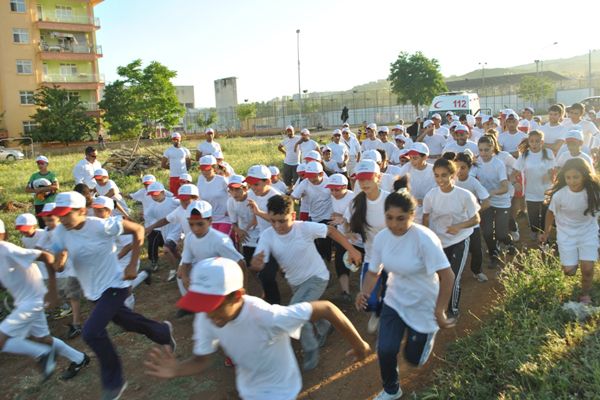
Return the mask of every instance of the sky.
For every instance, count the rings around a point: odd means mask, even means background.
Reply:
[[[299,37],[301,88],[310,92],[347,90],[357,85],[386,78],[391,64],[401,52],[422,51],[426,57],[438,59],[443,76],[460,75],[482,67],[478,63],[487,63],[486,68],[499,68],[531,63],[536,59],[544,60],[570,57],[587,53],[590,49],[600,51],[600,36],[596,27],[600,19],[600,1],[584,1],[564,4],[564,9],[541,0],[464,1],[312,0],[291,1],[285,0],[106,0],[95,7],[95,15],[101,19],[101,28],[97,33],[97,42],[104,48],[99,68],[108,83],[117,79],[116,68],[140,57],[144,62],[157,61],[178,72],[173,84],[194,86],[196,107],[214,107],[214,80],[234,76],[238,78],[238,101],[266,101],[276,97],[298,93],[298,64],[297,41]]]

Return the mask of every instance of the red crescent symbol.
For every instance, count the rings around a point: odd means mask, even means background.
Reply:
[[[437,101],[439,102],[434,103],[433,107],[437,109],[438,108],[440,108],[439,103],[441,103],[441,101]]]

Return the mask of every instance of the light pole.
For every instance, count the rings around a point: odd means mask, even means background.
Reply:
[[[300,29],[296,29],[297,37],[297,52],[298,74],[298,84],[299,106],[299,128],[303,127],[302,126],[302,101],[300,71],[300,56],[299,45]]]
[[[543,57],[542,57],[541,56],[540,65],[540,71],[543,76],[543,74],[544,69],[543,62],[544,64]],[[558,44],[558,42],[553,42],[553,43],[541,49],[542,53],[545,49],[549,49],[549,48]],[[543,54],[541,55],[543,56]]]
[[[482,84],[481,88],[482,94],[480,95],[480,99],[483,94],[485,87],[485,67],[487,64],[487,62],[480,62],[478,63],[481,67],[482,71]]]

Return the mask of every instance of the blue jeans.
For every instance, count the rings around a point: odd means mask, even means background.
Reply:
[[[374,288],[369,297],[365,311],[370,312],[375,312],[378,316],[381,312],[381,309],[385,295],[387,278],[387,273],[383,270],[378,279]],[[361,287],[362,289],[362,283],[367,272],[369,268],[369,263],[363,263],[360,277]]]
[[[393,394],[397,393],[400,387],[397,366],[397,357],[404,334],[407,333],[407,339],[404,351],[405,360],[416,366],[422,366],[428,359],[434,346],[435,333],[425,334],[416,331],[406,324],[394,309],[384,304],[381,313],[377,347],[378,358],[380,367],[380,372],[384,390],[389,394]]]

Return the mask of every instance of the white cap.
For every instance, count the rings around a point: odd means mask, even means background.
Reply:
[[[420,142],[416,142],[414,143],[413,143],[407,154],[408,155],[429,155],[429,150],[428,146],[424,143]]]
[[[177,303],[178,307],[195,313],[210,312],[218,308],[223,302],[226,296],[234,292],[243,288],[244,282],[244,275],[239,265],[233,260],[221,257],[215,258],[208,258],[198,262],[193,265],[190,275],[190,285],[188,291]]]
[[[436,113],[432,115],[431,118],[432,119],[437,119],[441,120],[442,119],[440,114],[438,113]]]
[[[528,128],[530,127],[530,123],[527,119],[523,119],[519,121],[518,126],[519,127]]]
[[[299,163],[296,169],[297,173],[304,173],[304,172],[306,168],[306,163]]]
[[[371,123],[367,125],[367,129],[370,129],[374,131],[377,131],[377,125],[375,123]]]
[[[216,132],[211,128],[207,128],[204,133],[207,134],[211,133],[213,134]]]
[[[285,130],[287,131],[290,130],[293,132],[295,131],[293,126],[292,125],[288,125]]]
[[[325,145],[326,146],[322,146],[321,149],[321,153],[323,153],[327,151],[331,152],[332,150],[329,146]]]
[[[519,120],[519,115],[515,112],[511,110],[509,111],[511,112],[506,113],[505,116],[506,119],[511,118],[511,117],[517,120]]]
[[[565,137],[565,141],[578,141],[583,142],[583,135],[581,131],[573,129],[568,131]]]
[[[52,215],[63,216],[70,212],[71,210],[85,208],[86,206],[86,198],[81,194],[77,192],[73,191],[58,193],[55,199],[56,207],[52,210]]]
[[[48,216],[52,214],[53,209],[56,207],[56,203],[52,202],[50,203],[48,203],[44,204],[43,208],[40,213],[37,214],[38,217]]]
[[[459,123],[459,124],[456,125],[454,131],[457,132],[461,131],[462,132],[467,132],[468,134],[469,130],[468,127]]]
[[[305,128],[304,127],[301,131],[301,135],[302,134],[310,135],[310,133],[309,129]]]
[[[179,179],[181,181],[193,182],[192,181],[192,176],[190,174],[186,173],[182,174],[180,174]]]
[[[372,149],[371,150],[367,150],[362,153],[362,159],[371,160],[375,161],[378,163],[382,162],[382,157],[380,152],[376,150]]]
[[[49,163],[49,162],[48,158],[42,155],[41,155],[37,157],[36,157],[35,161],[37,162],[35,163],[42,162]]]
[[[451,111],[447,111],[445,114],[445,116],[450,116],[448,115],[453,116],[454,116],[454,113]]]
[[[38,188],[50,186],[53,184],[47,179],[45,178],[39,178],[35,180],[32,183],[33,188],[37,189]]]
[[[264,165],[252,165],[248,170],[247,176],[244,181],[251,185],[256,183],[261,180],[266,179],[270,179],[271,175],[270,171],[268,167]]]
[[[492,118],[493,125],[494,123],[496,126],[500,126],[500,121],[499,119],[494,117],[495,118]]]
[[[395,130],[399,130],[403,132],[405,132],[405,127],[403,125],[397,124],[399,125],[394,125],[396,126],[392,129]]]
[[[278,167],[274,166],[270,166],[268,167],[271,174],[271,176],[276,176],[280,174],[280,171]]]
[[[344,133],[351,133],[351,132],[350,128],[346,127],[342,129],[341,132]]]
[[[344,175],[337,173],[328,177],[325,187],[327,188],[334,187],[347,187],[348,183],[348,179]]]
[[[342,131],[339,129],[335,129],[334,131],[333,129],[332,136],[335,135],[341,135]]]
[[[426,128],[430,126],[431,125],[433,125],[433,121],[431,120],[425,120],[423,123],[423,128]]]
[[[171,135],[171,139],[181,139],[181,134],[177,132],[172,132]]]
[[[404,148],[399,151],[399,159],[403,158],[408,158],[410,157],[406,154],[411,150]]]
[[[106,169],[101,168],[94,170],[94,178],[101,177],[108,177],[109,175]]]
[[[476,121],[474,116],[470,114],[469,113],[466,117],[466,122],[470,127],[474,127]]]
[[[15,223],[15,228],[20,231],[27,231],[31,229],[33,227],[37,225],[37,221],[36,217],[32,214],[28,213],[23,213],[25,214],[21,214],[16,218]]]
[[[378,133],[382,132],[389,133],[389,129],[388,126],[380,126],[378,130]]]
[[[309,160],[320,161],[322,160],[321,155],[318,151],[314,150],[311,150],[313,151],[310,151],[305,155],[304,160],[309,161]]]
[[[316,161],[312,161],[308,163],[307,162],[304,173],[304,177],[308,178],[315,177],[323,172],[323,167],[321,163]]]
[[[199,197],[199,191],[197,186],[193,184],[184,184],[179,187],[178,192],[176,197],[180,198],[182,196],[194,196]]]
[[[535,114],[535,111],[533,107],[529,106],[526,107],[525,108],[524,106],[523,111],[529,111],[533,114]]]
[[[112,211],[113,209],[114,211],[114,200],[108,197],[104,196],[99,196],[95,198],[94,197],[92,204],[92,208],[107,208]]]
[[[150,184],[156,181],[156,177],[154,175],[148,174],[149,175],[144,175],[142,178],[142,183],[145,184]]]
[[[229,176],[228,187],[236,188],[244,186],[247,186],[242,175],[236,175]]]
[[[150,184],[147,189],[147,195],[152,196],[152,195],[156,195],[165,190],[164,185],[160,182],[155,182],[151,184]]]
[[[212,216],[212,206],[207,201],[201,200],[197,200],[189,204],[186,210],[186,218],[190,219],[201,218],[208,218]]]
[[[342,124],[342,127],[348,127],[349,129],[350,125],[350,124],[346,122]]]
[[[212,166],[217,164],[216,158],[212,155],[205,155],[200,158],[199,162],[199,166],[201,170],[209,170]]]
[[[354,172],[354,177],[359,180],[364,179],[364,180],[373,179],[375,175],[380,174],[380,169],[377,163],[373,160],[363,159],[356,165]]]

